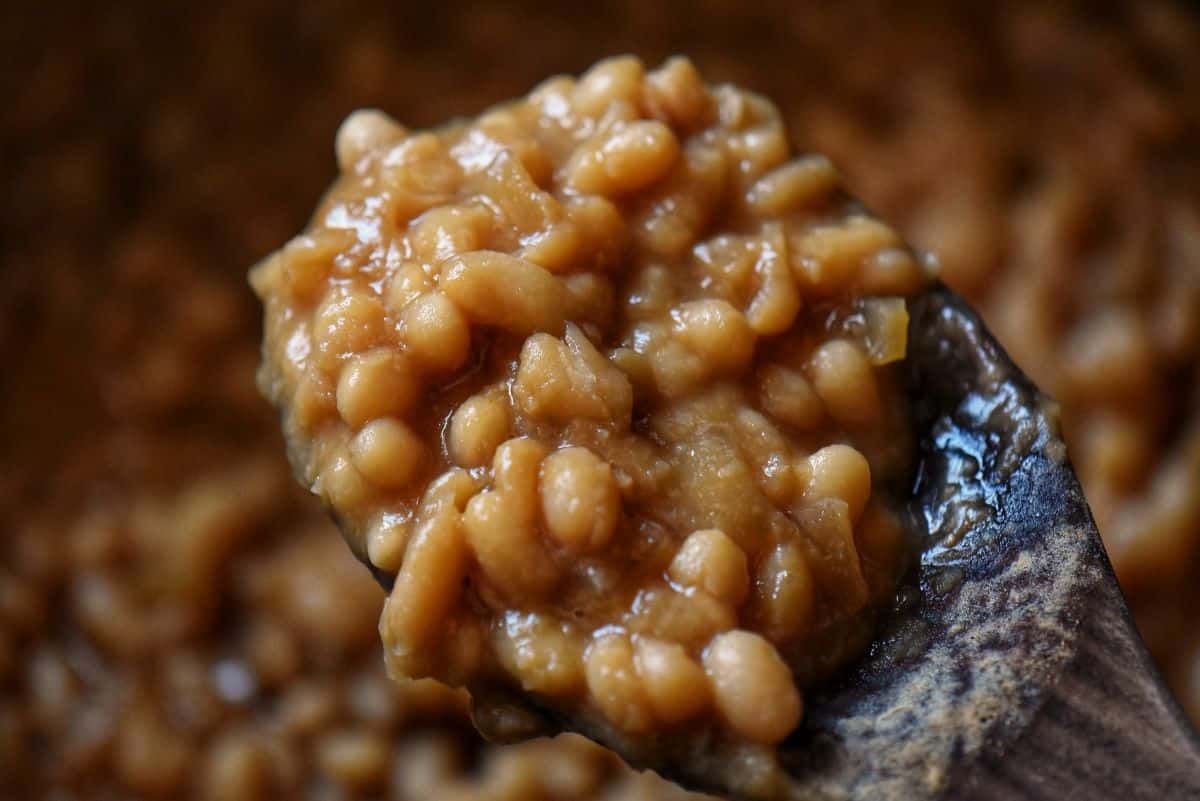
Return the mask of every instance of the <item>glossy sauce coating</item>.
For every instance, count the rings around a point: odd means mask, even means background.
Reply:
[[[256,268],[252,280],[268,311],[261,387],[279,406],[299,478],[332,507],[357,552],[396,580],[380,623],[390,671],[398,677],[432,677],[479,691],[503,685],[632,734],[713,727],[724,737],[769,747],[786,737],[803,715],[801,687],[833,670],[866,645],[873,610],[888,599],[912,552],[896,513],[910,478],[907,410],[893,367],[905,353],[906,297],[926,286],[929,272],[893,231],[844,194],[831,162],[818,155],[793,155],[777,110],[767,100],[729,86],[708,87],[688,60],[674,59],[649,72],[633,57],[603,61],[579,78],[552,78],[519,100],[433,132],[411,132],[376,111],[355,112],[342,126],[336,144],[341,173],[306,231]]]

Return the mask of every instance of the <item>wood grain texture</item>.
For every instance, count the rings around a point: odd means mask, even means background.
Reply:
[[[925,409],[928,449],[940,415],[951,414],[957,423],[984,433],[996,428],[994,421],[962,412],[980,388],[1011,386],[1049,438],[1028,450],[1031,482],[1000,481],[1002,517],[1020,515],[1043,526],[1044,541],[1021,544],[1021,553],[1059,559],[1064,571],[1051,571],[1042,592],[1047,601],[1043,614],[1059,614],[1069,657],[1050,672],[1030,670],[1037,678],[1021,690],[1027,710],[1024,728],[995,731],[974,759],[961,759],[951,772],[944,798],[1046,801],[1065,799],[1144,801],[1168,799],[1200,799],[1200,740],[1160,679],[1139,637],[1058,436],[1053,410],[1023,378],[965,305],[946,290],[931,295],[915,323],[926,331],[914,344],[918,362],[930,348],[945,349],[927,337],[939,328],[959,332],[946,337],[981,343],[976,370],[986,377],[965,393],[963,384],[929,375],[937,368],[919,366],[914,378],[927,388],[936,388],[937,406]],[[1063,582],[1074,585],[1071,593],[1058,600]],[[1016,626],[1012,638],[1028,638],[1028,631]],[[1067,549],[1074,549],[1083,559],[1064,558]],[[1001,540],[998,553],[1014,546]],[[1013,654],[1028,653],[1028,647],[1018,647]]]

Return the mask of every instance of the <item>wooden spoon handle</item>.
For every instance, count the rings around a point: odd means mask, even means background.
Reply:
[[[997,614],[1010,620],[1000,640],[1007,642],[1008,662],[1024,686],[1009,699],[1009,709],[1025,707],[1021,715],[992,730],[974,759],[960,760],[951,771],[943,798],[1048,801],[1077,798],[1092,801],[1160,801],[1200,798],[1200,740],[1161,680],[1135,628],[1058,433],[1056,409],[1022,375],[962,300],[944,288],[929,293],[914,350],[937,356],[920,364],[921,384],[941,418],[934,439],[942,444],[942,480],[955,491],[934,497],[938,530],[955,538],[957,511],[979,509],[971,494],[999,509],[990,522],[997,547],[988,546],[987,525],[973,532],[983,536],[963,565],[1008,562],[1008,581],[996,580],[971,617],[979,625]],[[990,674],[979,671],[1000,642],[984,642],[972,658],[977,677]],[[1025,453],[1020,470],[988,455],[1000,443],[999,454]],[[989,491],[1003,495],[1003,503],[988,499]]]
[[[986,757],[950,784],[955,788],[948,797],[986,801],[1087,799],[1091,801],[1165,801],[1200,799],[1200,739],[1159,678],[1114,582],[1097,589],[1095,597],[1085,606],[1074,657],[1046,697],[1028,730],[1003,753]]]

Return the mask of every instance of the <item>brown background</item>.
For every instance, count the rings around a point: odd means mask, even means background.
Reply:
[[[698,2],[499,3],[286,3],[257,1],[218,3],[6,4],[0,16],[0,359],[0,784],[42,796],[55,786],[89,798],[189,793],[202,784],[193,766],[226,731],[261,725],[295,684],[339,685],[352,671],[374,671],[373,594],[330,612],[369,621],[348,632],[289,611],[287,590],[255,589],[245,566],[312,573],[317,584],[356,580],[355,566],[312,567],[335,552],[319,545],[288,551],[294,539],[334,538],[310,503],[287,488],[273,418],[253,390],[259,315],[243,278],[248,267],[297,232],[335,171],[331,145],[339,121],[354,108],[378,105],[412,128],[474,113],[559,71],[579,71],[602,56],[632,51],[652,64],[673,53],[688,53],[711,80],[736,80],[779,101],[799,147],[825,150],[844,168],[851,189],[942,259],[947,280],[982,305],[1023,364],[1043,380],[1054,381],[1054,358],[1022,339],[1004,301],[1011,281],[1025,281],[1061,243],[1055,292],[1068,324],[1094,296],[1085,290],[1108,231],[1147,230],[1157,245],[1135,271],[1200,271],[1200,240],[1179,246],[1165,227],[1180,208],[1194,210],[1200,173],[1200,28],[1191,14],[1169,4],[772,3]],[[304,651],[288,678],[246,704],[221,703],[216,723],[190,728],[168,712],[179,653],[203,662],[252,652],[241,637],[259,619],[279,620]],[[1200,716],[1199,531],[1151,573],[1129,580],[1144,631],[1192,713]],[[224,541],[200,590],[157,585],[189,495],[214,487],[217,495],[250,495],[238,533]],[[1050,231],[1049,250],[1031,249],[1024,192],[1062,171],[1078,175],[1093,197],[1071,229]],[[1171,364],[1154,440],[1167,448],[1196,426],[1196,349]],[[196,756],[167,778],[139,775],[122,728],[131,717]],[[93,709],[111,725],[104,746],[72,768],[68,733]],[[90,617],[89,603],[128,617],[128,642]],[[95,587],[124,588],[121,604],[104,608]],[[287,792],[327,787],[321,768]],[[377,729],[396,739],[408,724],[392,721]],[[65,689],[45,690],[46,674],[61,678]]]

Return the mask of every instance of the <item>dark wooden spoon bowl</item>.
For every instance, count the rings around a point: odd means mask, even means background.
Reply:
[[[909,334],[909,378],[921,459],[910,509],[912,524],[927,537],[915,585],[901,595],[868,653],[835,682],[807,693],[805,723],[780,749],[787,777],[777,795],[794,801],[964,799],[975,801],[1162,801],[1200,798],[1200,741],[1155,670],[1132,622],[1060,435],[1056,409],[1015,366],[963,299],[939,285],[914,302]],[[653,769],[691,788],[738,796],[743,788],[735,767],[665,738],[630,740],[619,732],[570,718],[532,698],[480,705],[504,720],[476,719],[481,731],[518,731],[572,730],[606,744],[638,767]],[[376,572],[379,582],[390,587],[392,577]]]

